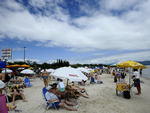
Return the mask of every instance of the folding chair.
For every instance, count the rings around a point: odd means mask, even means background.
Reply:
[[[44,98],[44,99],[46,102],[46,110],[50,109],[51,108],[53,107],[49,106],[49,104],[45,96],[45,95],[47,91],[48,90],[44,87],[42,90],[42,94]],[[58,111],[58,109],[53,102],[52,104],[54,107],[54,109],[57,109]]]

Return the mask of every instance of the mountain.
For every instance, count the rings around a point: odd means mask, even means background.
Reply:
[[[150,65],[150,61],[137,61],[140,63],[144,65]]]

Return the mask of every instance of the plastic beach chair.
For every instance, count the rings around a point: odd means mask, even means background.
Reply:
[[[52,107],[48,105],[50,104],[48,103],[46,98],[45,95],[47,91],[48,90],[44,87],[42,90],[42,92],[44,99],[46,102],[46,108],[47,110],[51,108]],[[58,110],[58,109],[53,102],[52,104],[54,107],[53,108]]]
[[[24,81],[25,86],[27,87],[31,87],[32,86],[30,82],[30,79],[29,78],[25,78]]]

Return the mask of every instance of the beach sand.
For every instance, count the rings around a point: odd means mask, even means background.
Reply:
[[[43,81],[38,78],[32,80],[33,87],[24,89],[24,92],[28,101],[29,102],[23,102],[20,100],[19,100],[16,102],[17,108],[18,109],[23,111],[20,113],[54,113],[52,112],[59,113],[70,113],[68,112],[77,113],[150,113],[150,84],[149,79],[142,78],[142,82],[143,80],[145,82],[141,84],[142,90],[142,94],[139,96],[135,95],[134,93],[136,92],[136,88],[133,87],[132,90],[131,99],[124,99],[123,97],[117,96],[116,97],[115,88],[115,83],[113,83],[113,78],[108,74],[103,74],[102,77],[101,77],[104,83],[105,84],[92,84],[85,86],[86,89],[89,94],[90,98],[89,99],[81,97],[79,98],[78,103],[79,101],[79,106],[78,111],[68,111],[64,109],[55,110],[53,109],[46,110],[45,107],[45,102],[43,98],[42,93]]]

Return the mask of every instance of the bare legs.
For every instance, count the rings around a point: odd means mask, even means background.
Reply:
[[[140,95],[141,93],[141,88],[139,84],[138,86],[136,86],[138,93],[136,93],[136,95]]]
[[[43,79],[43,81],[46,88],[48,85],[48,79]]]
[[[27,101],[25,98],[24,94],[20,92],[21,93],[19,93],[15,91],[13,94],[13,96],[12,103],[15,104],[15,100],[16,96],[21,96],[24,102],[28,102]]]
[[[72,111],[76,111],[78,110],[72,107],[66,106],[68,105],[64,102],[62,102],[58,105],[61,107],[65,108],[67,110]]]

